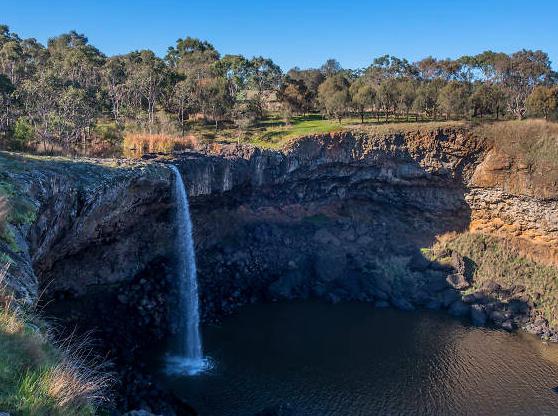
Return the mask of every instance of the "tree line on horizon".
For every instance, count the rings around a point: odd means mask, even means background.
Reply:
[[[45,47],[34,39],[22,39],[5,25],[0,25],[0,136],[11,143],[23,146],[33,141],[58,144],[65,147],[95,139],[116,140],[126,127],[152,132],[161,132],[163,119],[168,120],[180,134],[185,135],[193,120],[214,125],[216,129],[225,124],[245,129],[261,121],[271,112],[279,112],[286,121],[295,115],[321,112],[324,116],[341,121],[346,116],[358,116],[364,122],[366,117],[387,121],[396,116],[408,119],[493,118],[556,117],[558,102],[558,74],[552,70],[548,55],[542,51],[522,50],[510,54],[488,51],[472,56],[441,60],[431,57],[412,63],[404,59],[386,55],[374,59],[368,67],[356,70],[345,69],[333,58],[319,68],[301,69],[296,67],[285,73],[271,59],[262,57],[247,58],[241,55],[221,55],[211,43],[189,37],[177,40],[162,59],[150,50],[134,51],[124,55],[107,56],[90,44],[86,36],[73,31],[50,39]]]

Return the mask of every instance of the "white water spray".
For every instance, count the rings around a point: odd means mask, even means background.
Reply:
[[[196,263],[192,232],[192,226],[186,189],[180,173],[176,166],[170,165],[175,177],[175,196],[177,205],[176,220],[176,246],[179,296],[178,307],[178,317],[179,331],[174,354],[168,358],[168,370],[173,373],[195,375],[208,368],[208,362],[204,359],[202,351],[202,343],[199,328],[199,306]]]

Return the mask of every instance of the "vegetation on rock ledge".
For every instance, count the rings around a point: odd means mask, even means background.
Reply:
[[[474,289],[478,289],[485,283],[492,281],[508,288],[519,286],[524,286],[526,292],[534,303],[534,311],[544,316],[552,327],[556,327],[558,323],[558,268],[541,264],[527,258],[509,241],[481,234],[471,233],[443,235],[433,247],[433,253],[440,253],[448,250],[453,250],[473,261],[475,267],[473,279]]]

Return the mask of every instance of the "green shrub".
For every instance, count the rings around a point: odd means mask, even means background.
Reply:
[[[21,150],[26,148],[30,144],[33,139],[35,135],[34,129],[30,123],[24,118],[18,118],[15,125],[13,134],[14,142],[14,147]]]
[[[123,139],[123,132],[121,128],[114,122],[110,123],[102,123],[98,122],[94,129],[94,134],[103,141],[109,143],[113,145],[118,145],[122,143]]]

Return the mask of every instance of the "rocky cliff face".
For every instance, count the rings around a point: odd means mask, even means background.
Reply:
[[[103,329],[106,347],[131,366],[139,346],[164,337],[172,326],[168,319],[173,303],[173,277],[174,199],[171,193],[173,177],[165,162],[177,165],[189,190],[197,253],[203,318],[213,320],[245,303],[266,300],[316,297],[333,301],[354,299],[411,309],[418,305],[449,308],[453,314],[467,314],[480,321],[479,308],[499,318],[493,321],[510,329],[525,322],[530,302],[520,290],[506,292],[520,303],[517,315],[510,314],[500,301],[490,301],[490,310],[477,305],[490,298],[490,292],[462,300],[458,291],[470,287],[472,275],[464,260],[448,252],[434,261],[424,254],[439,234],[470,229],[513,239],[531,255],[558,265],[558,188],[542,180],[529,166],[492,148],[485,139],[464,127],[449,128],[378,135],[359,131],[300,138],[282,152],[235,145],[209,146],[168,158],[136,162],[101,163],[97,161],[33,160],[4,155],[0,161],[7,167],[0,180],[16,190],[34,210],[32,220],[9,226],[14,242],[0,241],[0,251],[12,260],[10,283],[21,297],[33,301],[42,290],[46,300],[56,300],[49,312],[72,321]],[[139,396],[131,380],[129,397]],[[59,314],[55,305],[65,302]]]
[[[11,261],[11,281],[21,297],[35,298],[40,290],[51,292],[70,292],[76,295],[84,294],[94,285],[108,285],[132,278],[155,259],[167,256],[169,252],[170,232],[172,228],[171,211],[172,197],[169,190],[172,175],[164,166],[150,165],[138,163],[106,164],[95,161],[37,160],[4,155],[2,161],[11,163],[16,167],[4,173],[5,180],[16,195],[34,210],[32,223],[7,226],[15,239],[15,244],[2,243],[2,250]]]
[[[492,149],[486,155],[475,171],[468,185],[469,190],[466,197],[467,202],[472,209],[470,228],[476,231],[512,239],[528,255],[540,261],[553,265],[558,265],[558,183],[549,180],[546,176],[549,172],[535,169],[523,160],[512,157],[500,151]]]
[[[464,127],[376,135],[364,132],[349,132],[298,139],[282,152],[235,145],[209,146],[179,155],[172,162],[178,166],[189,189],[205,316],[209,320],[246,302],[264,299],[316,296],[330,299],[411,300],[418,293],[418,278],[407,271],[423,258],[422,250],[433,243],[437,235],[452,231],[475,230],[513,238],[528,248],[530,253],[555,263],[558,237],[556,186],[541,187],[541,182],[524,163],[490,148],[486,140]],[[32,169],[11,173],[11,178],[28,194],[38,213],[32,224],[16,227],[20,250],[8,252],[16,261],[12,271],[18,275],[18,290],[33,298],[41,287],[50,293],[75,296],[100,291],[119,292],[121,283],[129,283],[158,264],[172,275],[173,252],[172,177],[164,159],[113,167],[86,161],[62,166],[35,162]],[[128,295],[120,293],[121,304],[129,302]],[[154,280],[165,281],[173,276],[159,276]]]
[[[227,312],[240,304],[265,298],[322,297],[330,299],[367,299],[413,298],[418,279],[403,276],[405,266],[422,257],[420,249],[432,244],[436,235],[450,231],[464,231],[468,226],[471,213],[465,198],[467,185],[485,150],[485,143],[469,134],[464,128],[377,136],[349,133],[304,138],[295,142],[283,153],[236,146],[226,146],[203,149],[200,153],[185,154],[176,161],[190,190],[192,214],[195,222],[198,262],[207,318]],[[382,282],[383,290],[378,291],[378,282]],[[384,284],[386,280],[394,280],[394,284]],[[404,295],[396,287],[404,288]]]

